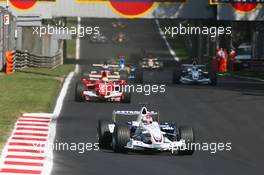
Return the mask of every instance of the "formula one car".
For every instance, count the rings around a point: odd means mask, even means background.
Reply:
[[[107,37],[100,33],[101,34],[96,34],[91,36],[90,39],[91,43],[106,43],[107,41]]]
[[[125,28],[126,26],[119,20],[115,21],[117,22],[112,22],[112,26],[115,28]]]
[[[157,58],[153,56],[148,56],[147,58],[143,58],[141,62],[139,63],[143,69],[156,69],[160,70],[163,69],[163,62],[161,61]]]
[[[126,60],[125,56],[119,56],[118,58],[119,72],[120,72],[127,75],[128,80],[132,80],[136,83],[143,83],[143,70],[139,67],[133,66],[132,64],[128,64],[126,61]]]
[[[175,69],[173,73],[173,83],[178,84],[206,84],[215,86],[217,83],[217,75],[215,71],[206,71],[206,66],[204,65],[198,65],[194,62],[193,64],[183,64],[180,69]]]
[[[112,148],[114,152],[118,152],[137,151],[164,152],[171,152],[172,154],[191,155],[194,153],[194,147],[192,143],[194,143],[194,130],[190,127],[177,127],[174,122],[159,122],[159,112],[149,111],[144,105],[140,111],[113,111],[113,121],[98,120],[97,133],[100,148],[106,149],[108,148]]]
[[[86,101],[100,101],[105,102],[109,101],[113,102],[113,101],[117,102],[130,103],[131,97],[130,93],[128,92],[123,92],[123,86],[126,85],[126,80],[118,80],[119,76],[109,75],[109,72],[105,71],[104,70],[101,74],[101,78],[98,79],[98,75],[96,74],[92,75],[91,74],[89,78],[82,78],[81,81],[80,81],[76,83],[75,94],[75,100],[79,102]]]
[[[121,32],[116,35],[118,36],[115,36],[112,40],[113,42],[117,44],[126,43],[128,40],[127,36],[123,33]]]
[[[83,77],[87,77],[91,80],[99,80],[102,76],[103,73],[105,73],[107,74],[107,78],[111,80],[116,81],[120,79],[121,80],[126,80],[126,76],[122,76],[117,69],[119,65],[113,64],[103,63],[105,64],[92,64],[92,70],[89,72],[85,72],[83,73]]]

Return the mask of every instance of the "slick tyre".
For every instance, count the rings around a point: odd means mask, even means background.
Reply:
[[[127,92],[125,92],[122,100],[122,103],[131,103],[131,93]]]
[[[100,148],[105,149],[109,148],[111,144],[112,138],[112,134],[110,132],[108,125],[113,123],[111,121],[103,120],[99,120],[98,123],[97,130],[97,134],[99,146]]]
[[[141,68],[137,68],[135,71],[135,83],[140,84],[144,83],[143,82],[143,69]]]
[[[209,74],[209,78],[211,82],[210,85],[215,86],[217,85],[217,75],[216,71],[210,71]]]
[[[117,153],[126,153],[127,151],[127,149],[125,147],[127,144],[130,138],[130,130],[127,126],[123,125],[117,125],[114,130],[113,136],[112,139],[112,143],[113,151]]]
[[[181,72],[181,70],[179,69],[175,69],[173,72],[173,77],[172,75],[173,79],[172,77],[173,81],[172,79],[173,84],[180,84]]]
[[[82,95],[83,91],[85,91],[86,85],[85,84],[81,82],[77,82],[76,84],[75,91],[75,101],[80,102],[84,101],[84,97]]]
[[[192,127],[188,127],[184,126],[185,127],[180,127],[179,130],[180,139],[186,140],[185,141],[185,142],[187,145],[187,149],[183,150],[182,149],[178,150],[179,155],[192,155],[194,152],[194,145],[191,144],[195,142],[195,139],[194,132]]]
[[[129,76],[127,71],[123,70],[122,69],[119,73],[120,75],[120,79],[123,80],[128,80],[128,78]]]

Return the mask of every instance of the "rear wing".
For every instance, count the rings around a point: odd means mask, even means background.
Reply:
[[[141,60],[146,61],[150,59],[154,59],[152,60],[156,61],[160,60],[156,57],[152,58],[144,58]]]
[[[101,74],[89,74],[89,78],[90,80],[94,80],[95,82],[95,80],[99,80],[103,77],[102,76]],[[110,80],[108,81],[119,81],[120,79],[120,75],[109,75],[106,77]]]
[[[137,121],[138,117],[141,113],[141,111],[124,111],[116,110],[118,111],[113,111],[113,116],[112,118],[114,122],[126,122]],[[159,121],[159,112],[151,111],[150,110],[147,114],[151,115],[154,121]]]
[[[102,67],[107,66],[109,68],[118,68],[119,66],[120,65],[112,64],[106,64],[108,65],[100,64],[92,64],[93,67],[100,67],[104,68]]]
[[[207,67],[204,65],[200,65],[186,64],[182,64],[182,68],[188,69],[186,68],[192,68],[194,66],[200,69],[203,69]]]

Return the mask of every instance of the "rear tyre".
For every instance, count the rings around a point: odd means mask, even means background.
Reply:
[[[120,70],[119,75],[120,73],[120,79],[123,80],[128,80],[129,74],[128,76],[128,72],[124,70]]]
[[[90,74],[90,71],[88,70],[86,71],[81,73],[81,79],[88,79]]]
[[[209,73],[209,77],[211,82],[210,85],[215,86],[217,85],[217,75],[216,71],[212,71],[210,72]]]
[[[77,82],[76,84],[75,91],[75,101],[80,102],[84,101],[84,98],[82,94],[84,90],[85,92],[86,88],[86,85],[85,84],[81,82]]]
[[[186,140],[185,141],[186,145],[187,143],[187,148],[184,150],[178,150],[178,153],[181,155],[192,155],[194,152],[194,145],[191,144],[195,142],[195,139],[194,132],[192,127],[180,127],[179,130],[180,139]]]
[[[181,74],[181,70],[177,69],[176,68],[173,72],[173,84],[180,84],[181,82],[180,83]]]
[[[142,84],[143,82],[143,69],[141,68],[136,68],[135,73],[135,83]]]
[[[131,103],[131,93],[129,92],[125,92],[122,100],[123,103]]]
[[[127,151],[127,149],[125,147],[127,144],[130,138],[130,130],[127,126],[123,125],[117,125],[114,130],[113,136],[112,139],[112,143],[113,151],[119,153],[126,153]]]
[[[113,123],[110,121],[103,120],[99,120],[98,123],[97,132],[99,147],[105,149],[105,148],[109,148],[111,144],[112,138],[112,134],[110,132],[108,125]]]

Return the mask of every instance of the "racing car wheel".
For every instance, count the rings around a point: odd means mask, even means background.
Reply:
[[[212,86],[216,86],[217,84],[217,75],[216,71],[210,71],[209,74],[209,76],[211,83]]]
[[[114,131],[112,139],[112,143],[113,151],[115,152],[122,153],[126,153],[127,151],[127,149],[125,147],[127,144],[130,138],[130,128],[129,130],[128,126],[124,125],[116,125]]]
[[[185,141],[185,142],[187,146],[188,147],[184,150],[178,150],[178,153],[181,155],[192,155],[194,152],[194,146],[195,145],[191,144],[195,142],[194,132],[192,127],[188,127],[184,126],[185,127],[180,127],[179,129],[180,139],[186,140]]]
[[[109,148],[111,144],[112,138],[112,134],[110,133],[108,125],[113,123],[110,121],[104,120],[100,120],[98,121],[97,134],[99,145],[99,147],[105,149],[105,148]]]
[[[75,99],[77,102],[81,102],[85,100],[84,99],[82,95],[83,91],[85,91],[86,85],[85,84],[81,82],[77,82],[76,84],[75,91]]]

